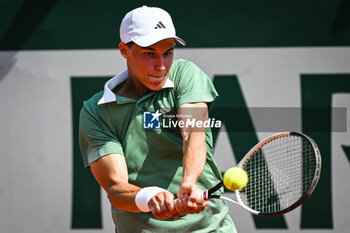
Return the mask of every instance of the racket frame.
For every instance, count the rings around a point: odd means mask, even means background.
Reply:
[[[314,175],[313,179],[308,189],[303,196],[290,206],[284,209],[277,212],[270,213],[266,213],[260,212],[251,208],[245,204],[241,198],[240,191],[236,189],[235,193],[237,201],[222,195],[216,195],[212,193],[223,187],[223,180],[215,186],[210,189],[204,191],[202,199],[207,200],[211,198],[216,198],[227,201],[231,203],[235,204],[245,209],[251,213],[256,215],[265,216],[276,216],[284,214],[294,209],[300,205],[308,199],[314,190],[317,184],[320,177],[321,171],[321,163],[322,165],[321,155],[317,145],[311,138],[301,133],[297,132],[281,132],[268,137],[261,141],[250,150],[239,163],[237,167],[244,169],[249,160],[254,154],[258,150],[266,144],[278,138],[290,136],[297,136],[302,138],[307,141],[311,144],[314,151],[315,159],[316,163]]]
[[[278,138],[286,137],[291,136],[297,136],[302,138],[307,141],[311,144],[314,151],[316,165],[313,179],[308,189],[302,197],[298,199],[295,203],[288,207],[284,209],[277,212],[271,213],[263,213],[255,210],[245,205],[241,198],[240,191],[236,190],[235,192],[237,199],[241,206],[250,212],[257,215],[264,216],[276,216],[284,214],[296,208],[304,202],[310,197],[316,186],[320,177],[321,171],[321,163],[322,165],[321,155],[318,147],[316,143],[308,136],[298,132],[280,132],[282,133],[277,133],[268,137],[261,141],[249,151],[237,166],[244,169],[249,160],[254,154],[258,150],[266,144]]]

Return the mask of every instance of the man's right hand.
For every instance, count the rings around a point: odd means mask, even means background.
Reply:
[[[201,191],[196,184],[190,184],[183,183],[180,187],[178,194],[178,198],[175,204],[175,208],[179,213],[184,214],[195,214],[200,212],[204,210],[206,206],[210,205],[209,204],[209,201],[202,200],[198,199],[200,193],[202,193],[202,189]]]
[[[208,201],[206,201],[199,203],[194,202],[190,201],[190,197],[186,194],[181,196],[175,201],[175,209],[181,214],[196,214],[204,210],[208,205],[209,204]]]
[[[148,203],[148,205],[152,213],[157,219],[162,220],[167,219],[173,217],[176,221],[178,218],[179,212],[175,209],[174,202],[174,196],[172,193],[168,192],[161,192],[159,193],[153,197],[152,197]]]

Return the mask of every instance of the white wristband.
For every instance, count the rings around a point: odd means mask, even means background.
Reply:
[[[141,189],[137,194],[135,198],[135,202],[137,207],[142,211],[145,212],[149,212],[150,210],[148,203],[152,197],[153,197],[158,194],[158,193],[168,191],[164,189],[154,186],[150,187],[146,187]]]

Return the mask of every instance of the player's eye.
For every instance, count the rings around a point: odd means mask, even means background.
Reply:
[[[172,55],[173,54],[173,50],[169,51],[168,51],[164,54],[167,56]]]

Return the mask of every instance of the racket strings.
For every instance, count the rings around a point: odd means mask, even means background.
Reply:
[[[290,166],[294,166],[299,164],[299,161],[297,160],[293,160],[287,165],[281,166],[280,169],[284,169],[285,170],[289,168]],[[261,175],[256,174],[253,176],[249,178],[254,180],[254,179],[259,177]],[[304,174],[303,173],[302,171],[299,171],[299,174],[296,174],[296,177],[300,177]],[[311,177],[309,176],[305,176],[305,181],[309,180],[306,178],[312,178],[312,175]],[[292,183],[292,184],[294,183],[290,181],[289,180],[288,184]],[[269,172],[273,173],[277,173],[272,170],[272,171]],[[297,180],[293,182],[299,182],[298,183],[301,181]],[[266,178],[267,180],[267,177]]]
[[[258,193],[255,189],[254,192],[250,192],[248,191],[247,190],[246,195],[250,196],[248,195],[252,195],[254,194],[256,196],[260,196],[258,197],[262,196],[263,192],[264,194],[266,189],[266,184],[265,186],[265,189],[261,188],[262,189],[258,188],[257,191],[258,189]],[[300,190],[300,193],[295,192],[291,193],[288,194],[291,196],[295,196],[300,197],[304,191],[305,190]],[[299,181],[295,181],[293,182],[289,182],[289,185],[296,185],[301,183]],[[275,186],[271,185],[268,187],[272,188]],[[285,195],[287,194],[285,193],[279,193]]]
[[[291,143],[292,142],[285,142],[276,146],[268,145],[269,144],[265,144],[269,146],[270,147],[264,148],[265,147],[259,149],[261,154],[261,150],[265,151],[264,152],[263,154],[269,154],[270,159],[271,158],[275,157],[279,157],[282,151],[283,153],[285,152],[288,154],[290,154],[291,151],[295,150],[290,147]],[[312,147],[308,147],[310,148],[309,152],[313,152],[313,148]],[[293,144],[296,146],[300,146],[300,142],[299,144]],[[272,142],[270,143],[274,143],[276,142]],[[299,148],[297,149],[301,149],[303,148]],[[277,148],[279,149],[276,149]]]
[[[270,190],[269,194],[270,192],[271,194],[271,190],[273,189],[273,186],[269,185],[271,186],[266,186],[266,185],[264,186],[266,191],[266,189]],[[265,181],[268,180],[272,179],[271,178],[271,176],[267,175],[265,175]],[[276,202],[274,204],[274,208],[278,207],[281,204]],[[272,196],[272,199],[276,199],[277,196]],[[265,184],[270,183],[271,185],[271,182],[264,182]],[[287,185],[291,185],[290,181],[289,184],[285,184]],[[273,171],[269,171],[272,173],[273,173]],[[276,190],[277,192],[279,191],[277,190]],[[267,171],[266,168],[265,170]],[[270,200],[271,202],[271,197]],[[274,190],[273,191],[274,193]]]
[[[307,192],[313,179],[316,163],[314,157],[314,151],[312,145],[307,141],[294,136],[284,137],[269,142],[255,152],[247,163],[244,168],[247,172],[249,176],[249,181],[246,187],[240,193],[241,198],[245,205],[260,212],[269,213],[280,211],[294,203]]]
[[[283,164],[279,164],[281,163],[277,160],[275,161],[277,162],[271,162],[270,166],[272,167],[276,167],[274,166],[279,165],[279,168],[285,168],[292,167],[290,166],[294,164],[298,164],[298,162],[300,162],[299,158],[297,157],[292,158],[294,159],[290,159],[288,165],[287,163]],[[297,155],[299,155],[301,152],[301,150],[295,150],[295,153],[290,154],[290,156]],[[313,153],[313,149],[309,149],[307,152]],[[315,163],[315,160],[310,161],[314,163]],[[273,155],[272,157],[271,155],[270,158],[274,157]],[[277,158],[279,157],[277,156],[275,156]],[[260,159],[263,160],[263,158]]]

